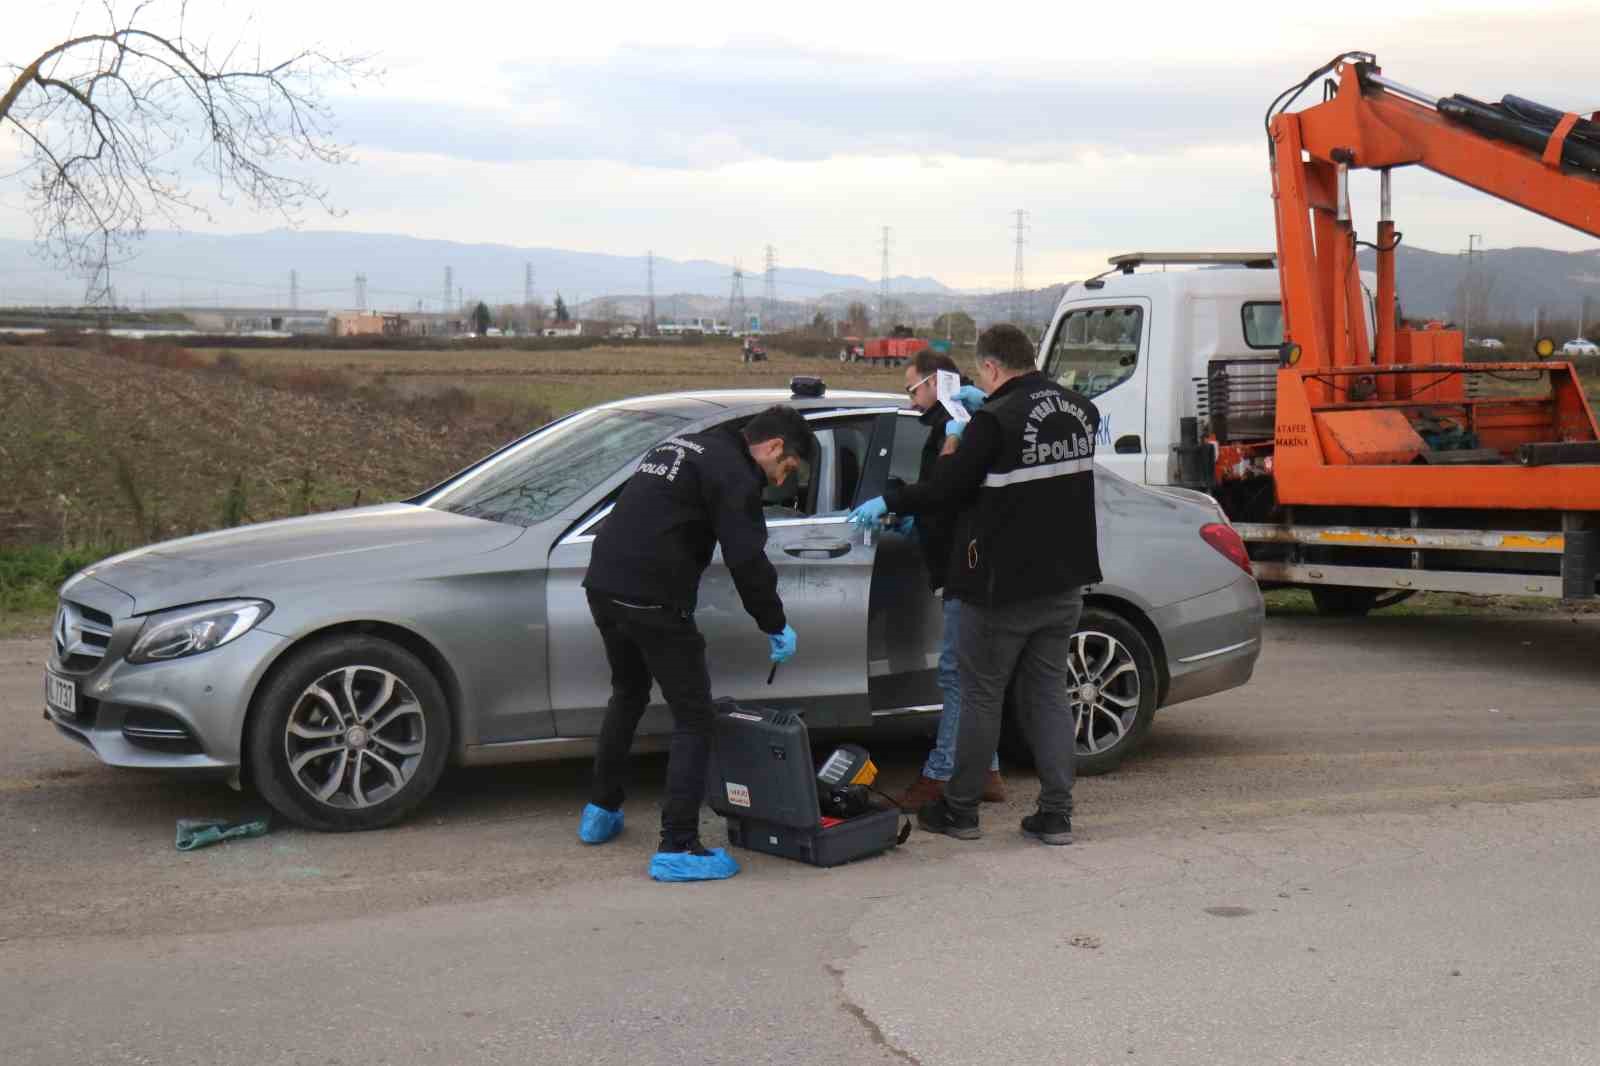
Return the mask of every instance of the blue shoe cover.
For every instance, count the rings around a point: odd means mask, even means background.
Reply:
[[[649,870],[650,878],[660,882],[684,882],[727,879],[740,872],[739,864],[721,848],[716,848],[703,855],[686,852],[658,852],[653,856]]]
[[[579,839],[588,844],[602,844],[614,838],[623,828],[624,818],[622,810],[612,811],[591,803],[584,808],[578,832]]]

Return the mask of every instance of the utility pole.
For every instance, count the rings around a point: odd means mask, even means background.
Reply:
[[[108,255],[104,250],[86,286],[84,301],[85,306],[97,307],[105,305],[114,305],[114,299]]]
[[[743,270],[736,259],[732,275],[728,313],[729,331],[742,330],[742,323],[745,312],[745,300],[743,286]]]
[[[1013,323],[1020,326],[1024,309],[1024,257],[1025,235],[1028,227],[1026,210],[1019,209],[1014,212],[1015,250],[1014,267],[1010,316]]]
[[[880,333],[886,336],[892,331],[892,324],[887,321],[889,307],[891,227],[882,226],[880,286],[878,306],[878,319]]]
[[[775,315],[776,297],[775,275],[776,267],[775,248],[769,243],[765,249],[764,306],[763,310],[762,333],[769,332]]]
[[[297,311],[299,306],[299,298],[298,275],[297,270],[291,269],[290,274],[290,292],[289,303],[291,311]]]
[[[357,310],[364,313],[367,309],[367,276],[363,273],[358,273],[355,277],[355,301]]]
[[[1474,272],[1474,253],[1481,250],[1483,238],[1481,234],[1469,234],[1468,246],[1465,251],[1466,259],[1466,269],[1463,282],[1463,337],[1466,344],[1471,345],[1471,307]]]
[[[647,299],[644,320],[642,324],[642,334],[647,337],[655,336],[657,328],[657,317],[655,295],[653,263],[653,249],[647,252]]]

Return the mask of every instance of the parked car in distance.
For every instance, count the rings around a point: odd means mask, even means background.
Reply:
[[[1496,338],[1482,338],[1474,340],[1473,344],[1478,347],[1489,350],[1502,350],[1506,347],[1503,342]]]
[[[1562,347],[1563,354],[1571,356],[1588,356],[1600,354],[1600,347],[1593,342],[1581,337],[1567,341]]]
[[[882,492],[890,476],[914,479],[927,430],[900,395],[824,391],[814,379],[796,379],[802,395],[752,390],[647,396],[588,408],[541,427],[410,500],[242,527],[160,543],[95,563],[63,584],[45,680],[46,715],[58,731],[111,765],[240,777],[294,823],[325,830],[362,830],[394,822],[426,800],[447,763],[482,764],[592,755],[611,689],[605,657],[581,587],[595,536],[642,454],[663,439],[739,424],[773,403],[790,402],[805,413],[819,444],[809,468],[767,494],[768,548],[800,652],[769,684],[768,643],[749,619],[718,555],[703,581],[696,618],[710,645],[715,693],[803,711],[814,732],[862,733],[890,721],[937,722],[941,611],[913,540],[888,531],[868,539],[847,521],[853,506]],[[1180,489],[1152,490],[1097,468],[1096,493],[1104,580],[1090,589],[1070,663],[1081,773],[1108,771],[1139,745],[1160,708],[1246,683],[1259,653],[1263,606],[1243,544],[1211,497]],[[640,747],[664,746],[672,724],[666,707],[655,706],[642,719]]]

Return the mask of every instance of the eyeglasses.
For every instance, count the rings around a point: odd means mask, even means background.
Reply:
[[[914,395],[917,389],[928,382],[935,379],[937,371],[906,387],[905,391],[908,395]]]

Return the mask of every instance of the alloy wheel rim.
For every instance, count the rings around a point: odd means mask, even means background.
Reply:
[[[1075,751],[1081,756],[1101,754],[1121,743],[1132,729],[1138,715],[1142,694],[1137,664],[1129,648],[1110,634],[1091,630],[1078,632],[1071,638],[1068,665],[1071,680],[1068,694],[1075,721]]]
[[[383,803],[401,790],[417,771],[428,741],[423,707],[411,688],[397,675],[378,667],[352,664],[329,672],[310,684],[295,701],[285,724],[284,751],[292,777],[303,791],[320,804],[345,809],[364,809]]]

